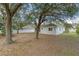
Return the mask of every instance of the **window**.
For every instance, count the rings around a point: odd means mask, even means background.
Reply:
[[[52,31],[52,28],[48,28],[49,31]]]

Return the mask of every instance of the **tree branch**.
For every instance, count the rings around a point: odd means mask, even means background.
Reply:
[[[17,3],[11,13],[11,16],[14,16],[15,12],[16,13],[20,6],[24,5],[20,3],[18,5]]]
[[[5,9],[7,15],[11,16],[11,13],[9,8],[9,4],[5,3],[2,4]]]

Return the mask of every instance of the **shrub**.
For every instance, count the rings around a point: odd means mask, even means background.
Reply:
[[[79,34],[79,25],[76,29],[76,33]]]
[[[0,23],[0,33],[1,35],[5,35],[5,26],[4,25]]]

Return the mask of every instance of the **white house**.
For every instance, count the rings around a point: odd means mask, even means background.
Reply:
[[[40,33],[44,34],[48,34],[57,35],[62,34],[65,30],[64,26],[60,24],[50,23],[52,24],[47,24],[42,26],[40,32]]]

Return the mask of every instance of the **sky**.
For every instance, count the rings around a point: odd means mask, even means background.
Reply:
[[[77,12],[76,13],[72,18],[67,20],[68,23],[79,23],[79,11]],[[78,7],[79,9],[79,3],[75,5]]]
[[[79,23],[79,10],[70,20],[70,18],[66,21],[69,23]]]

